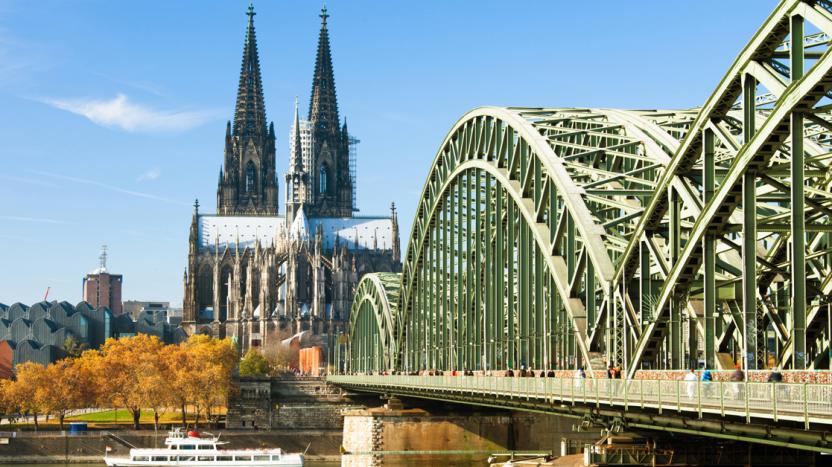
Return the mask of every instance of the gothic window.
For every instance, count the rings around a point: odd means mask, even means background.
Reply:
[[[320,193],[323,194],[327,193],[328,189],[328,169],[326,164],[323,164],[320,170]]]
[[[256,168],[253,162],[249,161],[246,166],[245,187],[245,191],[250,192],[255,190],[256,182]]]

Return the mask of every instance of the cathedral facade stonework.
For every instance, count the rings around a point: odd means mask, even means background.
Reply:
[[[188,332],[235,338],[242,351],[283,339],[305,330],[327,337],[330,344],[337,333],[346,331],[355,287],[363,274],[370,272],[392,272],[401,270],[400,238],[394,204],[389,216],[355,216],[355,175],[350,169],[350,145],[354,140],[339,119],[325,7],[321,12],[321,24],[308,118],[301,120],[296,106],[293,125],[290,132],[284,215],[279,214],[274,123],[267,123],[255,30],[253,10],[250,6],[234,119],[227,124],[223,165],[217,185],[217,214],[202,214],[195,202],[189,237],[188,263],[184,278],[183,328]]]

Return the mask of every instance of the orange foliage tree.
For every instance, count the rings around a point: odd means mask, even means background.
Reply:
[[[231,387],[231,381],[232,371],[238,359],[235,347],[230,339],[219,340],[202,335],[194,335],[182,344],[182,348],[188,355],[190,370],[186,377],[190,386],[190,390],[193,397],[192,403],[196,406],[196,422],[198,426],[200,411],[204,408],[206,412],[206,419],[211,420],[211,407],[225,406]]]
[[[99,402],[110,406],[126,408],[132,416],[134,428],[138,429],[142,409],[152,405],[150,396],[153,392],[152,384],[157,384],[165,370],[159,358],[164,344],[155,336],[139,334],[132,337],[117,339],[109,338],[100,349],[100,357],[95,368]]]
[[[40,364],[32,362],[24,362],[16,366],[16,380],[12,389],[12,397],[20,413],[33,416],[36,431],[39,426],[38,419],[38,415],[43,413],[43,388],[49,383],[46,379],[46,367]]]
[[[46,366],[30,362],[17,364],[15,381],[0,381],[0,413],[9,416],[16,413],[34,415],[37,429],[37,414],[51,414],[57,416],[62,430],[67,412],[76,409],[96,406],[101,407],[126,408],[131,414],[134,428],[138,429],[142,409],[151,409],[154,413],[154,425],[158,427],[159,413],[171,406],[182,410],[183,425],[186,424],[186,407],[193,404],[197,410],[197,424],[202,409],[210,421],[212,408],[226,405],[229,393],[232,389],[231,381],[232,371],[237,361],[236,349],[230,339],[220,340],[201,335],[193,336],[180,345],[166,345],[155,336],[140,334],[135,336],[107,340],[99,350],[86,350],[78,357],[61,360]]]
[[[44,376],[46,383],[39,388],[37,392],[44,412],[53,415],[58,418],[60,429],[64,430],[64,419],[69,411],[89,407],[94,401],[92,390],[92,377],[79,363],[72,359],[64,359],[51,364],[45,369]]]

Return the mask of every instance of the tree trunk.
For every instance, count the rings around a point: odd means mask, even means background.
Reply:
[[[132,409],[131,407],[130,411],[132,415],[133,419],[133,425],[134,429],[138,430],[139,428],[140,417],[141,413],[141,409]]]
[[[38,431],[39,427],[38,419],[38,415],[37,412],[33,412],[34,417],[35,431]]]
[[[198,431],[199,425],[200,409],[199,405],[196,405],[195,408],[195,420],[194,429]]]
[[[181,408],[182,418],[182,422],[183,428],[186,428],[187,426],[186,415],[186,405],[183,401]]]
[[[214,428],[212,425],[211,413],[211,409],[210,404],[206,407],[206,420],[209,426],[209,427]]]
[[[62,432],[64,429],[64,423],[65,415],[64,413],[60,413],[58,416],[60,429]]]
[[[158,430],[159,418],[159,414],[157,409],[154,409],[154,430]]]

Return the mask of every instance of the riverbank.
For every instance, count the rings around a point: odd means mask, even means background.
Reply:
[[[110,456],[124,456],[128,454],[130,445],[138,447],[162,447],[167,433],[161,431],[157,434],[152,431],[118,430],[120,431],[92,431],[79,435],[66,435],[60,432],[29,432],[3,433],[0,437],[0,465],[27,464],[73,463],[78,464],[100,463],[108,447]],[[220,432],[221,440],[228,442],[231,448],[251,449],[256,448],[279,447],[287,452],[307,452],[306,458],[311,461],[339,461],[342,435],[341,430],[275,430],[269,431],[227,430]]]

